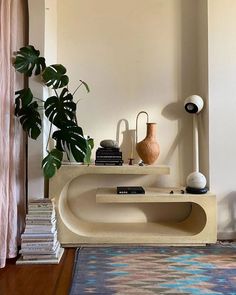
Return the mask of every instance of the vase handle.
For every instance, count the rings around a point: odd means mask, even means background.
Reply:
[[[144,114],[146,114],[147,118],[147,123],[149,123],[149,116],[147,112],[145,111],[141,111],[137,114],[136,121],[136,145],[138,142],[138,119],[139,115]]]

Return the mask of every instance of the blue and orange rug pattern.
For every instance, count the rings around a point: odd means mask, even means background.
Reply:
[[[70,295],[96,294],[103,295],[113,294],[126,295],[180,294],[183,295],[191,294],[198,295],[236,295],[236,246],[230,245],[221,245],[220,244],[203,247],[161,247],[141,246],[113,247],[83,247],[77,250],[73,278]]]

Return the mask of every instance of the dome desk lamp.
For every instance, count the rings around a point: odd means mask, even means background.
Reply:
[[[184,104],[185,109],[188,113],[193,114],[193,168],[194,172],[190,173],[187,178],[186,182],[187,184],[186,191],[187,193],[196,194],[203,194],[207,192],[208,190],[206,187],[206,180],[205,176],[201,173],[199,171],[199,157],[198,126],[197,117],[204,105],[203,99],[200,96],[196,95],[192,95],[185,99]]]

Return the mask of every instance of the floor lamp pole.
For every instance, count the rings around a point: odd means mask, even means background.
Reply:
[[[204,105],[204,101],[203,100],[200,96],[196,95],[192,95],[187,98],[184,102],[185,110],[189,113],[193,115],[193,172],[189,174],[186,181],[187,185],[186,190],[189,193],[198,194],[202,194],[207,192],[208,190],[206,187],[206,180],[205,176],[201,173],[199,171],[199,142],[198,121],[198,115],[201,111]]]
[[[195,172],[199,172],[199,143],[198,126],[197,116],[195,113],[193,116],[193,171]]]

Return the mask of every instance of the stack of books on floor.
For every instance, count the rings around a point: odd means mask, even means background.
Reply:
[[[19,264],[55,264],[59,263],[64,251],[61,247],[59,242],[57,238],[56,217],[54,205],[50,199],[40,199],[38,200],[34,200],[29,202],[28,207],[28,213],[26,216],[26,225],[24,233],[21,236],[21,248],[20,252],[21,256],[16,263]]]
[[[123,163],[122,157],[122,153],[119,148],[107,148],[101,147],[96,150],[96,156],[95,165],[99,165],[121,166]]]

